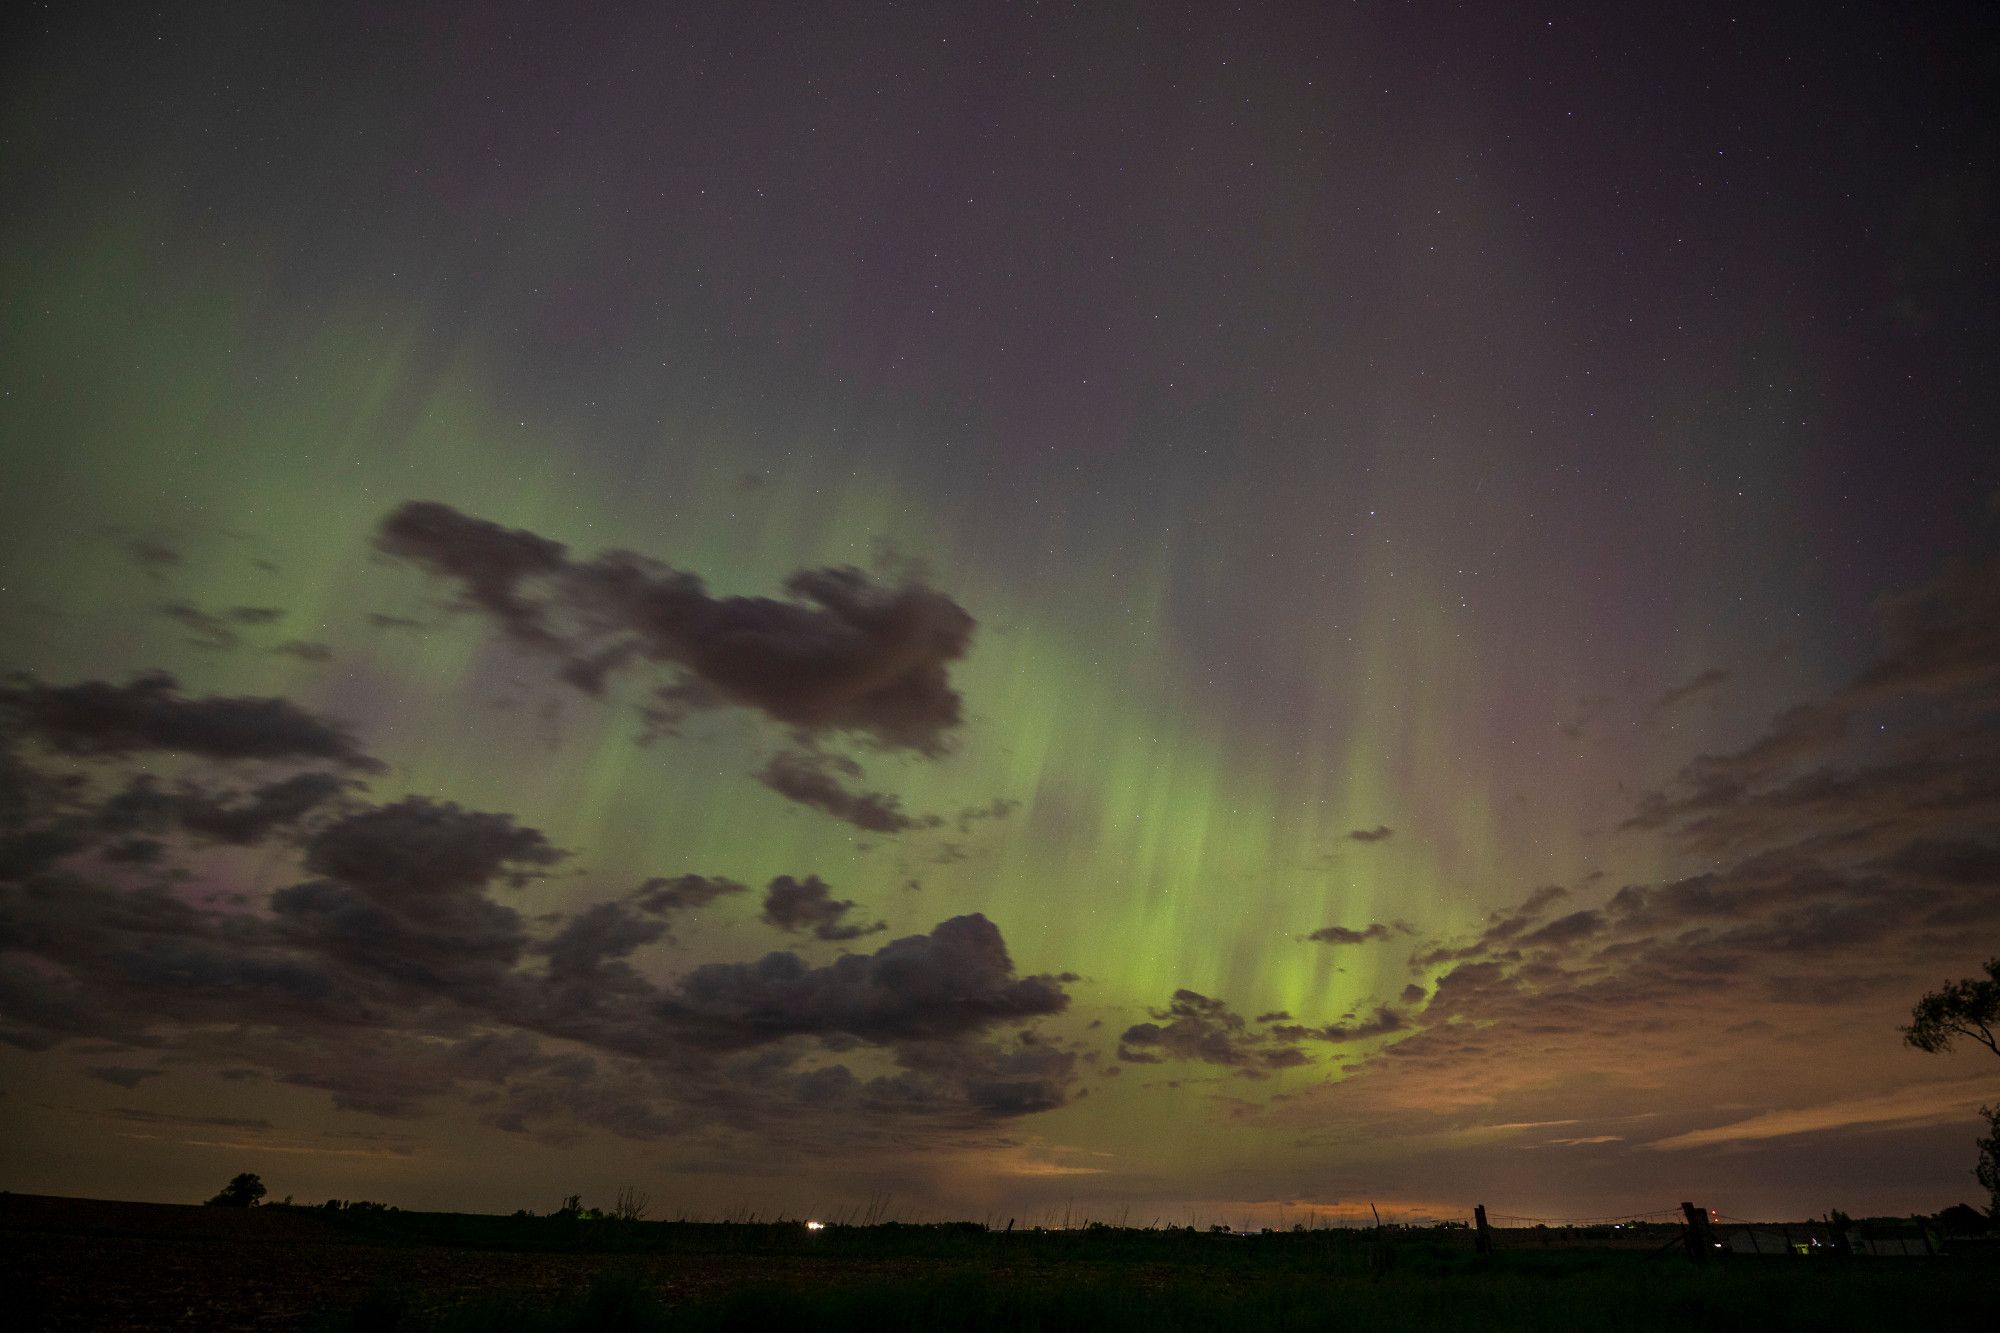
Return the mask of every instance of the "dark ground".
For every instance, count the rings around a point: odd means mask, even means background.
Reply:
[[[395,1329],[841,1329],[1522,1329],[1567,1328],[1784,1329],[1879,1328],[1922,1311],[1926,1332],[2000,1326],[2000,1265],[1966,1258],[1725,1260],[1698,1268],[1677,1252],[1648,1256],[1677,1233],[1612,1238],[1500,1232],[1501,1253],[1480,1262],[1465,1232],[1408,1232],[1380,1241],[1366,1233],[1341,1231],[1237,1237],[1178,1232],[1100,1230],[1008,1235],[963,1227],[834,1228],[810,1235],[799,1224],[705,1224],[268,1208],[244,1210],[0,1195],[0,1287],[15,1328],[60,1330]]]

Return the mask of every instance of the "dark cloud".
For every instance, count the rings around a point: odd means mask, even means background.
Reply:
[[[124,541],[122,548],[126,555],[155,579],[164,579],[166,571],[181,564],[182,556],[178,550],[157,539],[140,537]]]
[[[1952,885],[1971,887],[2000,885],[2000,845],[1971,838],[1941,838],[1919,837],[1909,842],[1883,862],[1885,870]]]
[[[1305,938],[1310,941],[1338,945],[1352,945],[1388,939],[1399,930],[1407,932],[1408,928],[1399,924],[1395,927],[1379,922],[1375,922],[1360,930],[1336,925],[1326,926],[1312,932]]]
[[[565,678],[589,692],[601,689],[608,675],[639,660],[681,673],[655,696],[656,726],[669,727],[685,711],[728,703],[752,708],[804,733],[852,732],[885,746],[938,755],[963,718],[960,698],[947,671],[968,649],[975,622],[954,600],[918,582],[885,589],[855,568],[798,571],[785,582],[788,601],[751,597],[711,598],[700,578],[627,552],[609,552],[587,562],[572,561],[563,545],[522,530],[508,529],[434,502],[411,502],[386,518],[377,534],[377,549],[457,585],[465,606],[489,617],[516,642],[562,657]]]
[[[319,664],[332,660],[334,653],[332,647],[324,643],[302,640],[288,640],[273,647],[270,651],[275,654],[289,656],[304,662]]]
[[[1550,944],[1565,944],[1586,938],[1601,931],[1605,924],[1603,915],[1599,911],[1587,909],[1568,914],[1520,936],[1519,947],[1528,948]]]
[[[518,887],[564,857],[538,830],[517,825],[510,815],[465,810],[452,803],[413,797],[353,814],[319,831],[305,846],[307,870],[351,886],[374,900],[393,905],[439,901],[503,882]]]
[[[603,985],[607,964],[624,960],[637,949],[660,939],[667,933],[667,923],[657,916],[638,915],[623,903],[605,902],[593,905],[569,919],[559,933],[540,948],[547,956],[550,976],[567,981],[590,981]]]
[[[384,629],[421,629],[429,627],[427,623],[418,619],[377,612],[369,612],[364,615],[365,622],[372,627]]]
[[[271,1122],[263,1118],[216,1116],[189,1116],[128,1107],[117,1107],[97,1114],[128,1123],[163,1126],[265,1130],[274,1128]]]
[[[85,1069],[86,1074],[92,1078],[129,1090],[135,1088],[148,1079],[162,1076],[164,1071],[157,1068],[120,1066],[95,1066]]]
[[[514,970],[532,945],[521,914],[486,895],[497,884],[521,885],[563,856],[536,830],[517,825],[510,817],[416,797],[350,814],[318,831],[305,843],[305,868],[320,877],[272,893],[269,907],[282,940],[318,959],[334,961],[351,978],[350,989],[372,998],[383,1012],[427,998],[453,1003],[469,1011],[508,1013],[525,1008],[523,978]],[[569,956],[580,958],[588,946],[579,942]]]
[[[1364,843],[1372,843],[1387,840],[1393,836],[1394,830],[1388,826],[1379,824],[1371,829],[1353,829],[1344,836],[1349,840]]]
[[[649,879],[634,892],[633,901],[641,910],[660,915],[700,908],[723,896],[748,892],[747,886],[729,879],[691,874],[684,874],[678,877]]]
[[[47,686],[27,676],[16,676],[0,689],[0,704],[11,730],[66,754],[82,756],[121,756],[147,751],[168,751],[214,760],[296,759],[328,761],[363,770],[379,770],[379,764],[365,755],[345,730],[279,697],[185,697],[173,675],[158,672],[141,675],[123,686],[95,680],[66,686]]]
[[[1152,1064],[1173,1060],[1199,1062],[1232,1069],[1249,1078],[1265,1077],[1268,1071],[1303,1066],[1312,1061],[1303,1044],[1313,1040],[1341,1042],[1398,1031],[1402,1017],[1384,1008],[1367,1024],[1318,1028],[1290,1021],[1291,1015],[1282,1011],[1263,1014],[1252,1024],[1222,1001],[1185,988],[1175,991],[1166,1009],[1151,1011],[1151,1021],[1131,1025],[1119,1036],[1118,1059],[1126,1063]]]
[[[1431,967],[1440,963],[1479,956],[1508,947],[1519,936],[1537,924],[1554,904],[1568,897],[1570,891],[1562,886],[1550,885],[1532,891],[1518,907],[1496,911],[1489,916],[1486,928],[1470,943],[1454,944],[1435,941],[1417,951],[1410,960],[1413,967]]]
[[[1335,1043],[1359,1041],[1405,1031],[1410,1025],[1406,1015],[1386,1006],[1377,1006],[1365,1017],[1349,1016],[1340,1022],[1318,1029],[1313,1035],[1324,1041]]]
[[[879,1103],[892,1088],[903,1100],[918,1100],[948,1111],[961,1102],[981,1117],[1003,1119],[1053,1110],[1069,1102],[1077,1076],[1077,1053],[1024,1031],[1011,1042],[928,1041],[903,1043],[895,1053],[904,1073],[864,1092],[866,1099]]]
[[[891,1121],[967,1127],[1062,1106],[1074,1085],[1075,1054],[1028,1031],[992,1036],[1066,1008],[1065,976],[1018,977],[996,927],[974,915],[817,968],[786,952],[748,964],[703,966],[663,986],[632,961],[682,915],[747,891],[737,881],[691,874],[649,880],[624,898],[533,923],[494,896],[545,874],[564,854],[512,817],[421,797],[363,806],[347,773],[312,769],[245,785],[198,763],[172,781],[146,771],[114,780],[138,745],[190,730],[183,707],[212,707],[145,680],[135,692],[108,686],[112,707],[24,683],[8,697],[10,724],[96,765],[111,782],[40,771],[0,737],[0,860],[11,886],[0,898],[0,1042],[34,1051],[78,1040],[324,1092],[335,1107],[390,1118],[422,1115],[455,1096],[490,1124],[555,1142],[592,1130],[649,1140],[719,1125],[785,1142],[889,1142]],[[180,892],[199,881],[175,856],[212,842],[292,844],[307,877],[275,890],[256,911],[240,895]],[[883,927],[851,924],[852,907],[816,878],[777,877],[764,900],[767,920],[839,941]],[[146,887],[99,883],[88,876],[124,848],[145,849]],[[207,750],[234,759],[261,746],[199,730]],[[114,1059],[91,1066],[129,1084],[146,1065]],[[778,1113],[810,1102],[826,1113],[802,1125]]]
[[[362,1007],[334,970],[286,945],[279,927],[254,915],[221,915],[184,902],[154,887],[120,891],[64,876],[28,880],[0,898],[0,952],[14,951],[24,963],[0,963],[0,1015],[19,1029],[38,1030],[50,1038],[87,1037],[138,1047],[157,1047],[163,1024],[239,1025],[248,1005],[261,1022],[350,1020]]]
[[[166,844],[157,839],[136,838],[118,841],[103,847],[100,854],[111,863],[139,866],[157,864],[167,852]],[[6,878],[5,872],[0,872],[0,879]]]
[[[847,954],[822,967],[811,967],[794,953],[772,953],[753,963],[712,963],[691,970],[664,998],[660,1011],[676,1028],[713,1046],[752,1046],[795,1035],[850,1037],[883,1044],[949,1040],[1011,1023],[1063,1012],[1069,1001],[1059,976],[1017,977],[999,931],[985,916],[974,914],[947,919],[927,934],[899,938],[866,955]]]
[[[759,782],[789,800],[815,808],[866,831],[895,835],[913,828],[937,827],[942,821],[936,816],[913,817],[904,812],[899,798],[889,793],[851,790],[842,783],[842,777],[857,778],[863,774],[860,765],[848,757],[816,750],[793,749],[777,752],[756,775]]]
[[[181,626],[190,636],[188,641],[196,646],[221,650],[235,647],[239,641],[239,635],[224,619],[213,615],[188,602],[178,601],[164,604],[157,608],[159,614]]]
[[[183,829],[219,842],[246,845],[260,841],[274,831],[297,823],[355,785],[352,781],[332,774],[309,772],[281,779],[257,788],[240,799],[195,792],[182,792],[172,799],[173,810]]]
[[[995,821],[1008,819],[1021,806],[1019,801],[1003,797],[996,797],[985,806],[970,807],[960,810],[955,819],[955,825],[960,835],[969,835],[975,822],[990,820]]]
[[[354,885],[331,879],[317,879],[289,886],[270,895],[269,905],[280,940],[300,955],[305,974],[326,973],[326,984],[339,986],[371,1021],[387,1021],[394,1012],[434,1001],[457,1005],[469,1012],[506,1010],[519,988],[512,973],[532,943],[520,914],[474,891],[383,901]]]
[[[231,649],[239,643],[238,627],[253,627],[271,624],[283,617],[284,612],[277,608],[238,606],[218,614],[207,611],[192,603],[182,600],[164,604],[158,608],[158,613],[180,625],[190,633],[192,642],[198,646],[215,649]]]
[[[361,1072],[339,1067],[291,1071],[278,1078],[282,1084],[326,1092],[333,1108],[390,1119],[415,1119],[427,1114],[426,1098],[447,1091],[451,1085],[444,1079],[434,1079],[425,1084],[380,1085]]]
[[[809,929],[821,940],[844,941],[885,930],[886,924],[879,921],[869,925],[853,924],[846,919],[856,905],[851,901],[833,899],[828,885],[817,876],[810,875],[801,880],[788,876],[777,876],[768,885],[761,914],[764,921],[783,930],[795,932]]]
[[[114,771],[89,778],[79,772],[44,773],[0,743],[0,881],[22,883],[55,871],[59,865],[93,857],[106,866],[147,867],[164,865],[172,840],[249,845],[292,832],[359,783],[341,773],[310,770],[245,788],[220,783],[197,767],[195,774],[170,785],[154,774],[141,772],[111,787],[118,757],[102,761]]]
[[[1740,854],[1793,837],[1839,829],[1889,828],[1893,834],[1929,821],[1925,810],[1942,799],[1968,811],[1989,805],[2000,790],[1979,749],[2000,741],[2000,555],[1951,561],[1929,581],[1878,606],[1885,648],[1872,664],[1839,691],[1781,713],[1760,738],[1734,753],[1700,756],[1682,769],[1668,789],[1648,794],[1624,827],[1667,831],[1708,852]],[[1841,767],[1836,763],[1860,716],[1899,709],[1890,754]]]
[[[1990,760],[2000,749],[2000,564],[1990,560],[1958,562],[1918,589],[1884,603],[1885,652],[1844,688],[1778,715],[1762,735],[1735,752],[1697,757],[1666,790],[1643,797],[1627,826],[1660,831],[1700,856],[1707,869],[1677,879],[1619,886],[1603,903],[1549,916],[1570,894],[1553,885],[1492,916],[1471,939],[1430,941],[1410,960],[1419,969],[1441,968],[1426,1000],[1414,983],[1403,998],[1415,1011],[1402,1040],[1356,1065],[1338,1096],[1403,1114],[1438,1114],[1437,1108],[1516,1104],[1524,1121],[1541,1093],[1536,1070],[1565,1068],[1574,1099],[1651,1116],[1660,1070],[1699,1082],[1709,1102],[1734,1101],[1770,1121],[1822,1130],[1879,1119],[1891,1103],[1899,1115],[1933,1115],[1941,1093],[1857,1091],[1848,1078],[1893,1032],[1911,1000],[1945,970],[1971,970],[2000,930],[2000,774]],[[1736,1131],[1692,1111],[1659,1141],[1672,1147],[1729,1142]],[[1766,1071],[1795,1065],[1802,1042],[1825,1055],[1787,1084],[1793,1110],[1770,1106]],[[1324,1115],[1325,1107],[1307,1097],[1296,1113]]]
[[[553,645],[556,636],[544,623],[542,607],[521,595],[520,585],[532,578],[554,574],[568,567],[565,546],[522,530],[509,530],[491,522],[466,516],[444,504],[412,501],[385,518],[376,536],[376,547],[385,554],[412,561],[434,575],[455,581],[467,603],[497,620],[511,636],[530,642]]]

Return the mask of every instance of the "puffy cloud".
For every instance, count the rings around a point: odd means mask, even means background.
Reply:
[[[491,522],[466,516],[444,504],[412,501],[385,518],[376,537],[376,547],[387,554],[415,562],[434,575],[456,581],[467,603],[493,617],[514,637],[532,642],[553,643],[556,636],[545,626],[542,608],[522,595],[520,585],[535,577],[558,573],[568,565],[563,545],[522,530],[509,530]]]
[[[539,950],[547,955],[550,975],[565,980],[601,980],[607,963],[624,959],[641,947],[661,939],[667,933],[666,921],[637,915],[623,903],[601,901],[572,916],[559,932]]]
[[[49,777],[0,744],[0,858],[14,885],[0,900],[0,1042],[46,1052],[80,1040],[323,1091],[337,1107],[393,1118],[426,1114],[441,1098],[460,1097],[497,1126],[556,1140],[593,1129],[643,1140],[715,1125],[800,1144],[818,1137],[883,1138],[889,1120],[970,1126],[1062,1105],[1074,1081],[1074,1055],[1027,1032],[997,1040],[989,1030],[1061,1012],[1068,1002],[1061,977],[1017,977],[997,929],[981,917],[961,918],[821,969],[783,952],[750,964],[701,968],[663,986],[631,962],[681,915],[747,891],[740,882],[691,874],[649,880],[621,900],[592,904],[541,929],[492,895],[544,874],[564,854],[510,817],[419,797],[357,806],[343,773],[311,770],[239,789],[198,770],[173,787],[145,773],[109,790],[73,774]],[[309,877],[276,890],[259,912],[220,896],[208,907],[178,896],[175,854],[213,841],[252,841],[286,835]],[[862,933],[821,880],[779,876],[765,902],[771,920],[831,940]],[[145,846],[146,887],[101,883],[86,873],[122,848]],[[837,1112],[800,1127],[777,1112],[816,1095]],[[139,1082],[143,1065],[99,1060],[97,1076]],[[815,1048],[848,1053],[871,1070],[811,1063]],[[90,756],[117,768],[117,753]]]
[[[848,954],[822,967],[811,967],[792,952],[774,952],[753,963],[717,963],[696,967],[662,997],[661,1012],[678,1029],[712,1046],[751,1046],[794,1035],[846,1036],[877,1043],[954,1039],[1004,1023],[1061,1013],[1070,1002],[1059,976],[1017,977],[999,931],[984,915],[972,914],[941,921],[930,933],[899,938],[866,955]]]
[[[463,895],[502,880],[517,887],[564,857],[538,830],[517,825],[510,815],[465,810],[452,803],[413,796],[389,805],[373,807],[348,816],[317,832],[305,846],[305,865],[311,872],[346,883],[372,899],[392,905],[432,902]]]
[[[1362,843],[1373,843],[1387,840],[1393,836],[1394,830],[1388,826],[1379,824],[1371,829],[1358,828],[1348,832],[1345,836],[1347,840]]]
[[[664,726],[688,710],[731,704],[749,707],[803,733],[852,732],[884,745],[935,756],[962,719],[961,701],[947,673],[969,646],[975,622],[953,599],[916,581],[885,589],[854,568],[799,571],[784,583],[789,599],[709,596],[700,577],[626,552],[609,552],[587,562],[573,560],[563,545],[524,530],[508,529],[435,502],[411,502],[385,518],[376,538],[377,548],[457,585],[466,606],[485,614],[516,642],[560,656],[569,683],[595,693],[611,674],[641,660],[680,674],[656,691],[655,711]]]
[[[828,885],[818,877],[809,875],[803,881],[787,876],[778,876],[769,883],[763,905],[762,920],[783,930],[795,932],[810,929],[821,940],[846,941],[887,928],[881,921],[866,926],[849,922],[846,918],[855,905],[852,901],[833,899]]]
[[[150,773],[141,773],[108,790],[101,772],[45,772],[17,755],[0,734],[0,882],[23,882],[54,871],[59,865],[93,856],[107,863],[141,868],[161,863],[170,847],[166,839],[182,834],[203,842],[248,845],[295,831],[305,821],[359,784],[339,772],[307,770],[245,789],[185,777],[173,787]]]
[[[173,809],[182,826],[193,833],[221,842],[242,845],[258,842],[275,830],[293,825],[355,785],[352,781],[331,773],[305,772],[265,784],[238,798],[191,791],[181,793],[173,799]]]

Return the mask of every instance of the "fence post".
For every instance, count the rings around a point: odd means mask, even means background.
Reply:
[[[1686,1223],[1685,1241],[1689,1257],[1697,1263],[1704,1262],[1711,1257],[1712,1249],[1707,1213],[1690,1202],[1682,1202],[1681,1207]]]
[[[1475,1205],[1474,1213],[1476,1229],[1475,1242],[1476,1253],[1483,1255],[1492,1254],[1492,1239],[1484,1204]]]

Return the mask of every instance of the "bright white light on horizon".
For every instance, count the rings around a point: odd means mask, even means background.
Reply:
[[[824,1229],[824,1223],[814,1220],[810,1220],[806,1222],[806,1226],[809,1231],[818,1231]]]

